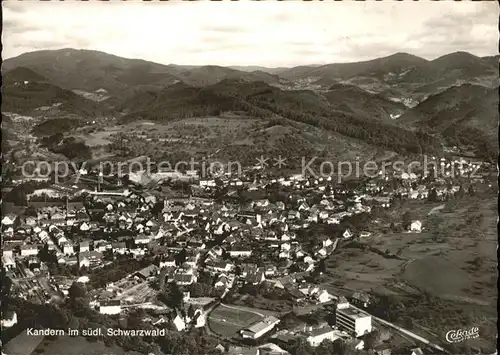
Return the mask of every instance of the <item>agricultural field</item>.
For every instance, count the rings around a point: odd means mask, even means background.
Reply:
[[[230,338],[237,335],[237,332],[243,328],[247,327],[257,321],[268,315],[271,315],[275,313],[269,311],[237,306],[230,306],[221,304],[211,312],[208,318],[208,325],[212,331],[222,336]]]

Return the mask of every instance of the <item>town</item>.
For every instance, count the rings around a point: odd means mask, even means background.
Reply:
[[[169,333],[190,334],[194,332],[210,339],[202,348],[212,354],[319,354],[318,349],[323,348],[326,354],[368,353],[380,355],[399,354],[442,354],[451,352],[441,339],[410,330],[383,317],[376,311],[371,291],[352,290],[324,282],[326,275],[332,279],[329,261],[342,250],[384,235],[380,229],[370,227],[380,211],[391,211],[406,200],[418,204],[435,203],[434,213],[451,201],[475,193],[493,193],[493,167],[487,162],[474,163],[448,154],[434,161],[448,173],[438,176],[417,172],[385,171],[374,178],[360,178],[338,183],[331,177],[314,177],[295,174],[284,176],[257,166],[246,167],[240,176],[223,175],[202,178],[195,171],[142,185],[124,177],[103,177],[98,170],[90,170],[77,182],[70,176],[64,181],[55,183],[49,178],[22,178],[14,180],[7,192],[30,190],[18,204],[5,202],[2,220],[2,262],[5,279],[9,280],[8,304],[3,300],[2,328],[7,332],[17,327],[47,329],[48,325],[27,323],[21,303],[40,307],[70,307],[74,315],[69,327],[84,330],[88,337],[103,340],[102,334],[114,334],[107,341],[129,336],[132,329],[139,335],[158,329],[167,329]],[[401,233],[418,234],[430,228],[406,212],[390,228]],[[25,330],[9,342],[12,347],[27,342]],[[140,353],[156,353],[142,343],[127,346]],[[389,259],[402,259],[396,252],[371,248]],[[480,171],[469,178],[465,173],[456,178],[449,171]],[[32,350],[39,347],[45,337],[31,337]],[[115,340],[121,346],[129,340]],[[52,328],[68,326],[55,324]]]

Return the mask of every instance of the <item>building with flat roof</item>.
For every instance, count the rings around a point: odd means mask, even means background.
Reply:
[[[367,314],[356,309],[352,307],[338,309],[337,307],[336,314],[336,325],[340,328],[348,332],[353,334],[357,337],[370,333],[372,330],[372,319],[371,315]]]

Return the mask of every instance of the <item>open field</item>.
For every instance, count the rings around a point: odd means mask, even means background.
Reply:
[[[221,304],[210,313],[208,320],[210,328],[216,333],[226,337],[232,337],[238,334],[236,333],[243,328],[247,327],[253,323],[258,321],[266,315],[270,315],[274,313],[268,311],[244,307],[224,305]]]

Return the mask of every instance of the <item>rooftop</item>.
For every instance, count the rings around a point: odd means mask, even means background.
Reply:
[[[340,309],[339,308],[336,312],[352,318],[360,318],[369,317],[369,315],[358,310],[352,307],[348,307],[350,308]]]
[[[310,336],[314,336],[313,337],[322,335],[328,333],[335,331],[330,327],[320,327],[322,328],[314,329],[310,334]]]

